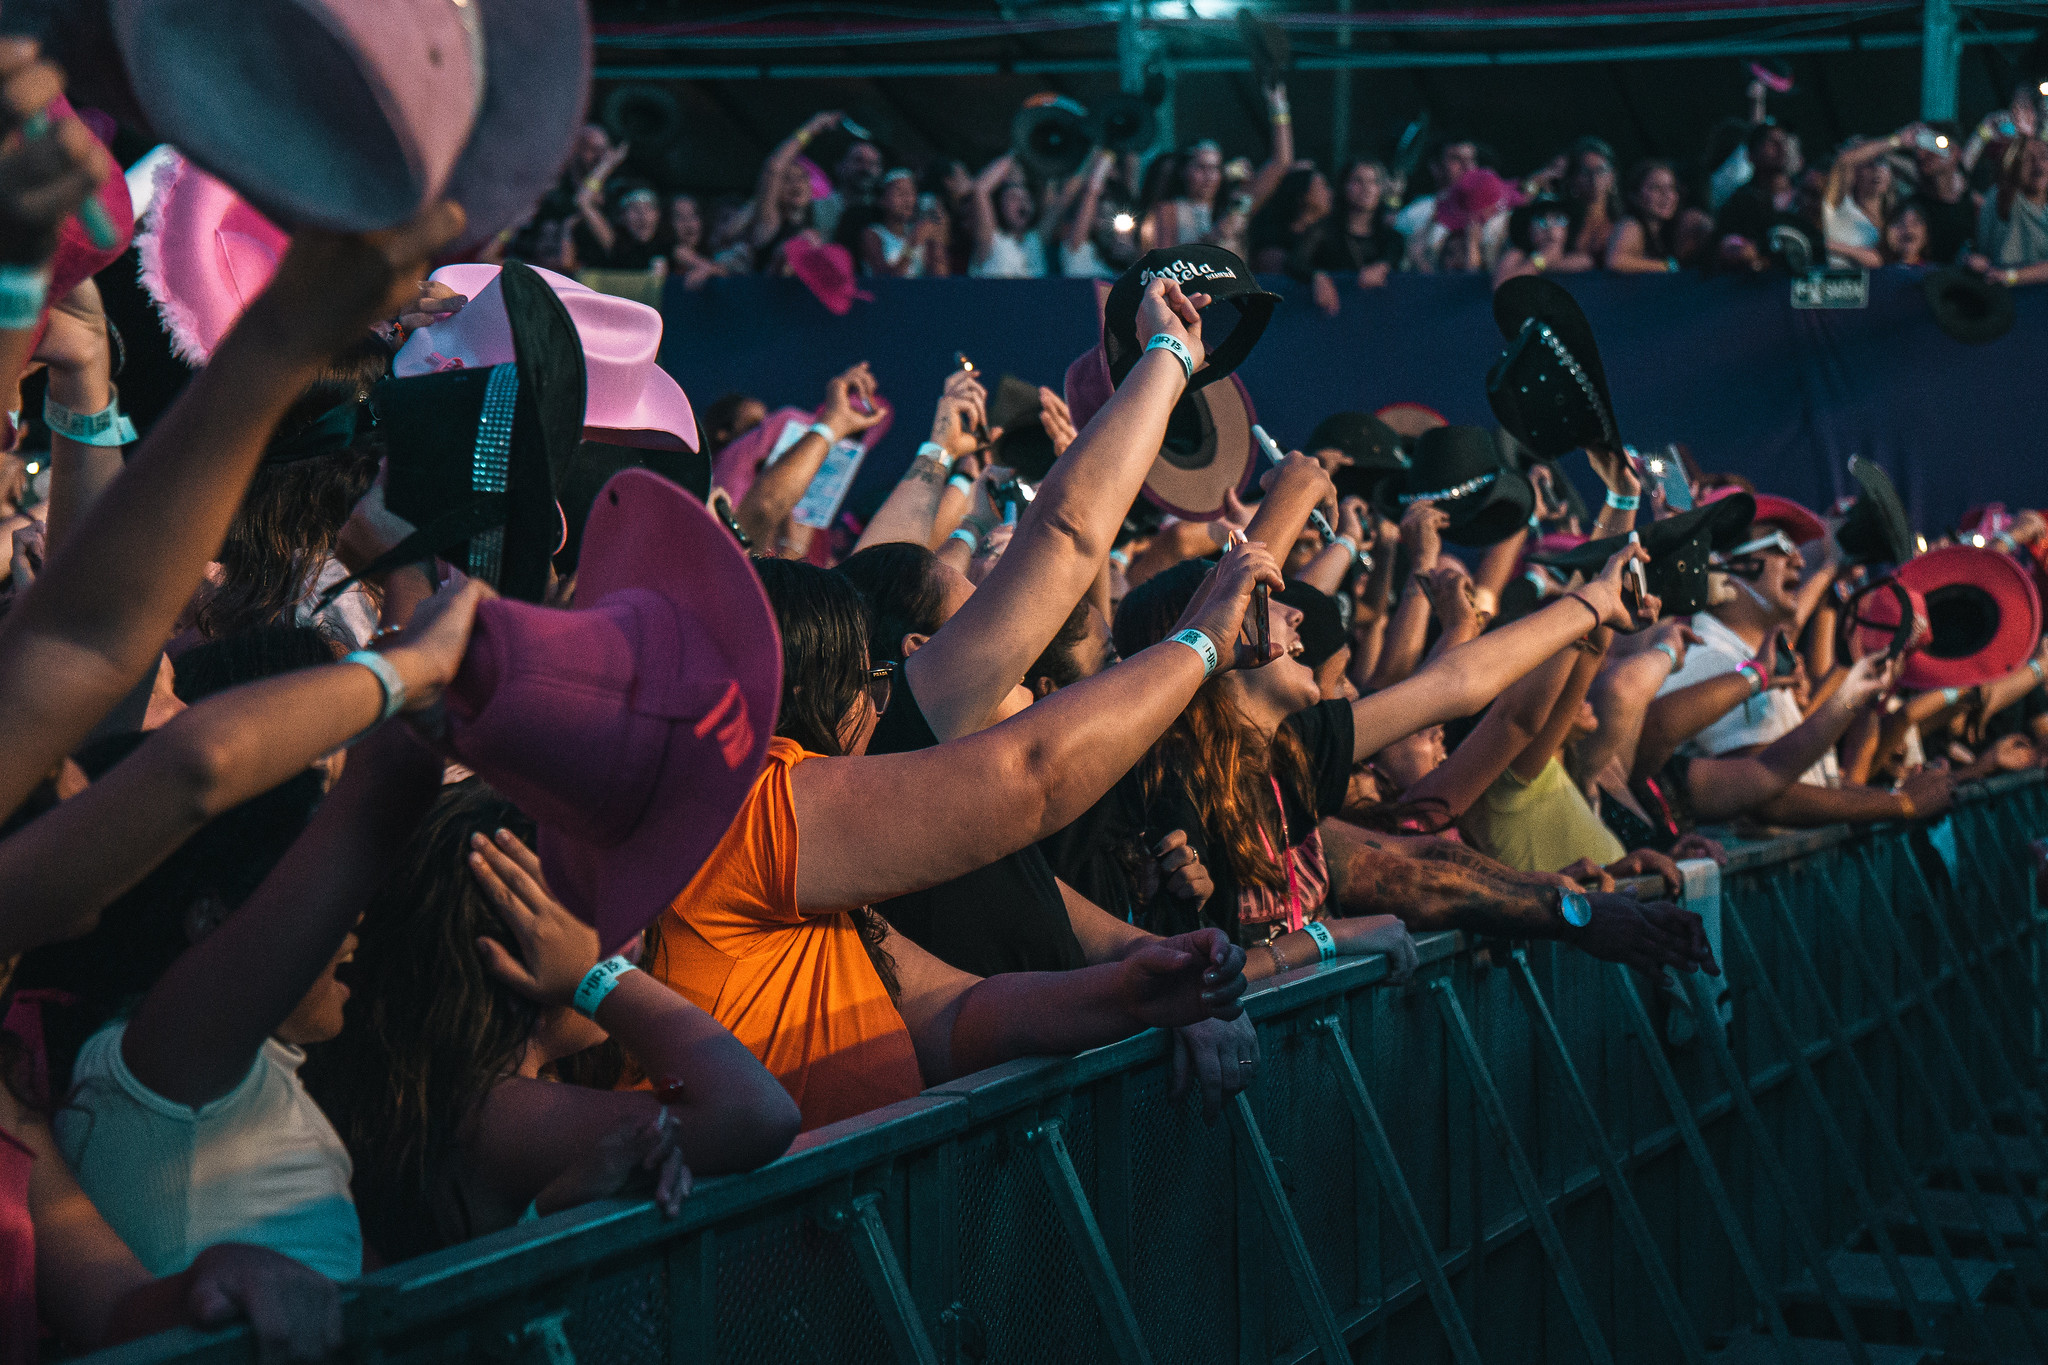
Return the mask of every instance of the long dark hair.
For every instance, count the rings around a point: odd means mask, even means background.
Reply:
[[[218,555],[224,578],[199,609],[198,626],[211,639],[290,618],[291,610],[307,597],[314,577],[354,507],[375,480],[382,441],[372,433],[340,451],[312,458],[260,465]],[[274,454],[339,404],[366,399],[373,384],[389,370],[389,353],[380,340],[367,339],[338,358],[290,406],[269,443]]]
[[[805,749],[828,756],[844,756],[841,723],[856,704],[867,683],[869,612],[859,592],[844,575],[799,561],[758,557],[754,563],[776,617],[782,640],[783,686],[775,734],[794,740]]]
[[[474,780],[445,791],[413,836],[398,867],[369,906],[359,929],[360,947],[349,974],[353,991],[342,1036],[314,1050],[305,1071],[308,1086],[339,1131],[353,1159],[355,1200],[368,1240],[390,1261],[410,1257],[476,1235],[456,1179],[466,1128],[494,1087],[514,1072],[548,1010],[505,986],[489,973],[475,943],[481,936],[498,940],[517,958],[519,947],[467,867],[471,835],[507,827],[531,844],[533,823],[491,788]],[[608,1090],[622,1074],[623,1050],[611,1042],[564,1061],[556,1071],[563,1078]]]
[[[838,569],[860,592],[870,611],[868,651],[870,660],[901,660],[903,640],[909,634],[933,635],[944,622],[945,593],[932,570],[936,558],[926,547],[906,542],[893,542],[869,547],[851,556]]]
[[[845,750],[839,733],[843,720],[855,706],[867,682],[870,613],[858,589],[843,574],[798,561],[756,557],[754,564],[776,617],[782,641],[784,680],[776,733],[818,754],[843,757]],[[895,964],[884,945],[888,929],[880,913],[863,906],[852,913],[870,961],[893,1001],[901,986]],[[660,950],[659,919],[648,931],[646,954],[651,962]]]
[[[1669,257],[1673,255],[1672,242],[1678,220],[1685,212],[1684,187],[1674,163],[1662,158],[1646,158],[1633,164],[1627,173],[1625,184],[1627,213],[1638,224],[1644,239],[1643,255],[1651,257]],[[1659,170],[1670,172],[1679,188],[1679,206],[1669,223],[1653,220],[1640,207],[1637,201],[1643,185],[1652,173]]]
[[[1285,174],[1269,199],[1253,216],[1250,226],[1250,240],[1253,248],[1289,245],[1295,222],[1303,209],[1313,180],[1322,173],[1313,166],[1292,168]],[[1332,212],[1308,226],[1304,231],[1312,231],[1336,215],[1334,203]]]
[[[1294,731],[1282,725],[1267,747],[1214,678],[1206,683],[1139,764],[1140,786],[1148,803],[1171,783],[1184,784],[1201,819],[1213,856],[1222,855],[1239,884],[1283,890],[1287,876],[1260,836],[1262,819],[1275,808],[1270,779],[1278,777],[1310,804],[1310,826],[1320,814],[1313,809],[1315,784],[1305,749]],[[1120,656],[1128,658],[1166,638],[1196,593],[1209,566],[1205,561],[1186,561],[1134,588],[1118,607],[1112,636]]]

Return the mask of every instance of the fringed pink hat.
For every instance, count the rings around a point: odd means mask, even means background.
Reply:
[[[289,236],[218,179],[175,156],[160,166],[146,224],[136,238],[142,280],[170,337],[174,355],[194,367],[203,366],[244,309],[268,285],[290,241]]]

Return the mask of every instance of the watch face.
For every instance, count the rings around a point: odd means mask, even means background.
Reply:
[[[1561,910],[1566,923],[1575,928],[1584,927],[1590,922],[1591,914],[1590,901],[1583,893],[1567,891],[1561,895]]]

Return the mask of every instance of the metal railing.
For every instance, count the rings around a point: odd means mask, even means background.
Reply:
[[[1426,938],[1415,982],[1392,990],[1378,958],[1298,971],[1248,1001],[1265,1052],[1259,1082],[1207,1128],[1192,1098],[1170,1099],[1166,1036],[1155,1032],[1074,1058],[1012,1062],[817,1133],[759,1172],[703,1182],[673,1221],[641,1202],[590,1205],[365,1276],[350,1292],[347,1329],[355,1356],[391,1361],[491,1358],[597,1362],[1284,1362],[1310,1359],[1697,1361],[1730,1330],[1825,1332],[1855,1343],[1869,1332],[1868,1303],[1840,1280],[1839,1255],[1860,1228],[1912,1333],[2023,1354],[2042,1340],[2024,1291],[1990,1304],[1944,1241],[1915,1172],[1952,1171],[1999,1261],[2048,1248],[2024,1201],[2001,1201],[2048,1170],[2048,1141],[2029,1091],[2040,1057],[2038,934],[2027,840],[2048,832],[2048,786],[2031,773],[1975,788],[1936,829],[1826,830],[1739,848],[1720,875],[1719,930],[1733,1013],[1724,1033],[1700,978],[1680,997],[1558,946]],[[93,1357],[100,1362],[244,1361],[252,1348],[239,1330],[166,1333]],[[1885,1231],[1903,1217],[1930,1235],[1902,1250]],[[1990,1201],[2022,1210],[2023,1227],[2000,1229]]]

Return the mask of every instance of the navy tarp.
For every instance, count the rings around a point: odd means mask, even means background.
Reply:
[[[2017,290],[2018,324],[2002,339],[1977,347],[1952,340],[1935,325],[1916,270],[1890,269],[1873,275],[1867,310],[1795,311],[1787,278],[1561,276],[1594,321],[1625,439],[1641,447],[1684,440],[1706,468],[1740,471],[1768,490],[1819,508],[1851,488],[1844,465],[1851,454],[1877,459],[1896,479],[1920,530],[1944,530],[1973,502],[2048,506],[2048,474],[2038,456],[2042,378],[2048,374],[2048,288]],[[816,405],[828,377],[866,358],[900,416],[859,477],[847,506],[863,515],[880,503],[928,429],[928,412],[957,349],[992,375],[1008,372],[1058,388],[1067,364],[1098,335],[1094,286],[1086,281],[865,280],[875,297],[834,318],[795,280],[717,279],[697,293],[669,284],[662,361],[699,406],[737,389],[776,404]],[[1435,407],[1453,422],[1490,424],[1483,375],[1501,347],[1482,277],[1397,277],[1381,290],[1341,287],[1341,314],[1326,318],[1292,280],[1267,281],[1287,297],[1242,371],[1262,421],[1284,446],[1299,443],[1324,414],[1409,400]]]

